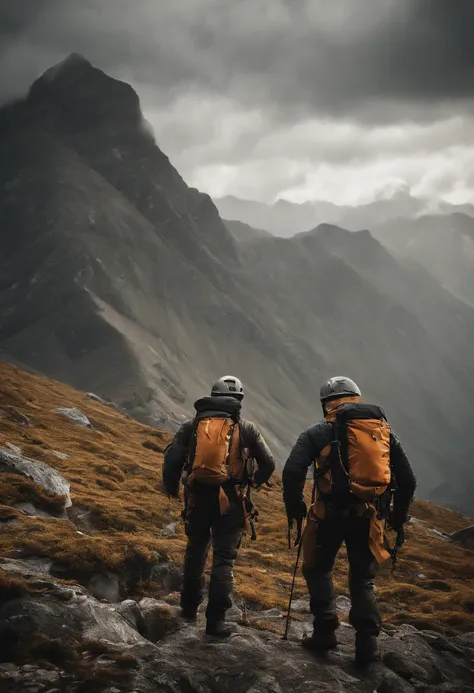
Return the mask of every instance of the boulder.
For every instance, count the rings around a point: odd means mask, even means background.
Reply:
[[[138,605],[144,624],[144,635],[152,642],[156,642],[162,639],[181,628],[183,624],[180,615],[180,608],[172,606],[165,602],[156,600],[152,598],[143,598]]]
[[[119,576],[114,573],[107,572],[104,573],[93,575],[88,584],[88,588],[97,599],[101,600],[105,600],[109,602],[118,602],[120,595],[120,585]]]
[[[146,632],[146,624],[137,602],[131,599],[127,599],[115,605],[115,610],[134,628],[141,634],[145,636]]]
[[[43,462],[27,458],[12,451],[0,447],[0,472],[3,471],[22,474],[30,478],[36,483],[41,486],[47,491],[58,495],[65,496],[65,507],[71,506],[70,485],[58,472],[48,465]]]
[[[181,589],[183,582],[183,574],[181,569],[170,563],[162,562],[156,564],[151,571],[151,579],[158,582],[161,582],[164,588],[169,592],[177,591]]]
[[[77,425],[87,428],[92,428],[92,425],[89,420],[87,416],[77,408],[67,408],[61,407],[54,410],[54,411],[59,414],[67,418],[71,421]]]

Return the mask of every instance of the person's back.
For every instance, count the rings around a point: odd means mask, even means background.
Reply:
[[[354,382],[344,376],[329,380],[320,390],[325,419],[302,433],[290,454],[283,471],[283,494],[289,520],[300,520],[307,513],[302,494],[309,465],[315,464],[315,501],[311,507],[303,540],[303,571],[310,595],[310,604],[314,619],[314,634],[302,642],[307,648],[325,650],[337,646],[335,631],[339,624],[336,612],[332,572],[337,554],[345,541],[350,566],[349,585],[352,602],[350,621],[356,630],[356,660],[362,664],[378,658],[377,637],[380,631],[381,619],[375,598],[373,581],[379,564],[389,557],[383,542],[385,520],[390,512],[390,525],[398,532],[402,531],[416,484],[409,461],[399,441],[392,432],[381,407],[362,404],[360,390]],[[393,482],[396,477],[392,512],[389,507]]]
[[[230,632],[224,627],[225,611],[231,607],[231,595],[233,580],[232,570],[246,521],[246,509],[249,505],[248,484],[258,486],[269,480],[275,468],[273,457],[257,427],[240,416],[243,389],[240,381],[232,376],[225,376],[214,383],[210,397],[203,397],[195,403],[196,417],[183,423],[165,454],[163,473],[164,486],[170,495],[177,496],[182,479],[185,491],[185,524],[188,541],[185,558],[183,590],[181,596],[182,616],[194,621],[204,593],[204,570],[211,539],[213,548],[213,561],[206,614],[207,622],[206,633],[224,637]],[[255,460],[257,470],[251,469]]]

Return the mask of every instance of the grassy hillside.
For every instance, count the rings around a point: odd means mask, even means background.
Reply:
[[[168,499],[161,489],[161,468],[164,449],[170,438],[167,433],[143,425],[67,386],[23,371],[0,361],[0,446],[17,445],[25,456],[48,463],[71,483],[72,508],[68,509],[69,519],[29,517],[11,506],[25,501],[54,514],[63,507],[63,498],[46,493],[35,484],[16,474],[0,473],[0,522],[8,519],[8,531],[0,531],[0,556],[18,557],[22,555],[48,557],[60,565],[63,578],[84,582],[94,574],[112,570],[123,576],[123,595],[159,595],[157,583],[148,581],[149,570],[159,557],[180,564],[185,544],[179,503]],[[418,500],[413,507],[414,522],[410,525],[407,542],[394,573],[387,564],[379,576],[377,590],[386,623],[404,622],[445,632],[474,630],[474,564],[472,552],[452,545],[443,535],[473,524],[469,518]],[[260,515],[257,543],[245,538],[235,572],[237,594],[250,608],[286,606],[295,554],[286,547],[286,521],[281,495],[281,481],[276,477],[272,489],[263,489],[255,499]],[[93,428],[81,428],[53,411],[56,407],[77,407],[88,416]],[[338,593],[346,594],[346,557],[340,556],[335,574]],[[163,528],[177,521],[177,536],[166,536]],[[300,575],[297,584],[297,596],[305,596],[304,582]]]

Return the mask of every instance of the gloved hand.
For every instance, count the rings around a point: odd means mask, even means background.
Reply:
[[[389,518],[389,524],[392,529],[397,533],[403,530],[404,526],[408,520],[407,512],[405,511],[401,512],[399,508],[395,507]]]
[[[285,503],[288,522],[291,524],[295,519],[299,523],[307,517],[307,508],[306,504],[302,498],[295,502],[287,502]]]
[[[286,509],[288,520],[288,546],[291,550],[292,544],[291,534],[293,527],[294,521],[296,521],[296,537],[294,542],[294,546],[297,546],[300,542],[302,535],[302,527],[303,521],[307,516],[307,507],[302,497],[299,501],[293,502],[285,501]]]

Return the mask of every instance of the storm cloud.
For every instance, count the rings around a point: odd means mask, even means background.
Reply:
[[[154,127],[159,144],[167,152],[187,179],[217,195],[228,193],[270,200],[281,195],[297,200],[323,196],[334,201],[355,203],[407,185],[421,194],[468,197],[474,167],[473,114],[474,94],[474,4],[469,0],[243,0],[172,0],[68,0],[1,0],[0,5],[0,101],[19,97],[42,71],[75,50],[112,75],[131,82],[140,95],[145,113]]]

